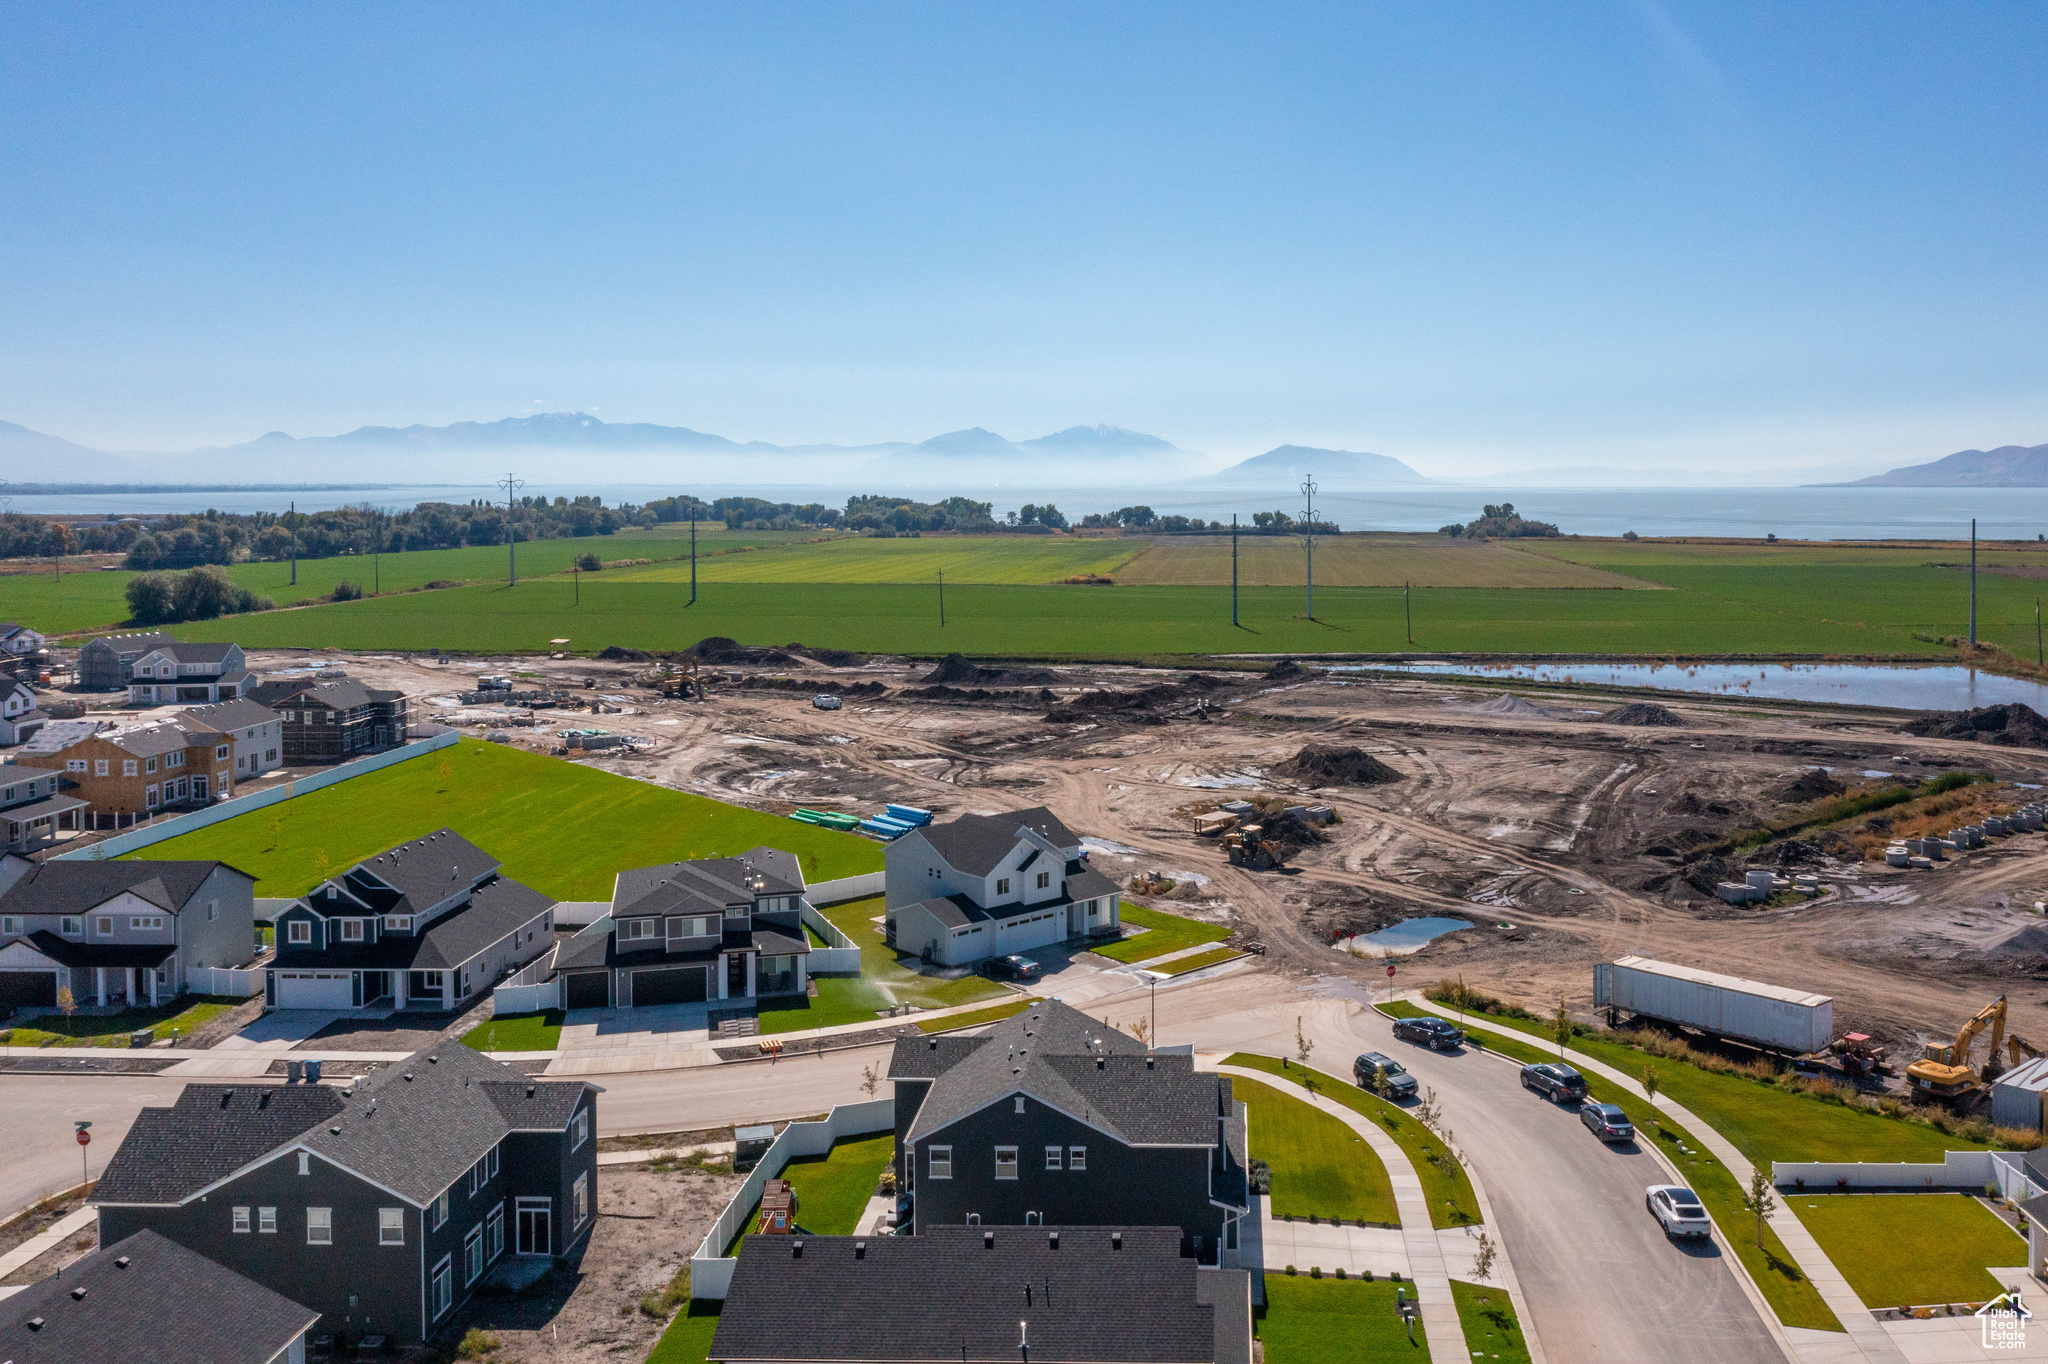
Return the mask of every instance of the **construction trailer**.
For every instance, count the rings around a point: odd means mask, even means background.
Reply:
[[[1832,1037],[1832,1001],[1831,997],[1630,955],[1594,968],[1594,1001],[1597,1006],[1687,1028],[1710,1035],[1799,1055],[1814,1053],[1828,1047]]]
[[[1991,1086],[1991,1121],[1996,1126],[2035,1131],[2048,1130],[2048,1123],[2044,1123],[2044,1103],[2048,1103],[2048,1057],[2034,1057],[2001,1074]]]

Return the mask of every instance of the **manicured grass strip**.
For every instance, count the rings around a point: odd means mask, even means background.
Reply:
[[[1700,1196],[1722,1233],[1722,1242],[1739,1257],[1780,1321],[1788,1327],[1841,1331],[1841,1324],[1785,1249],[1777,1234],[1766,1225],[1760,1248],[1754,1235],[1754,1219],[1740,1207],[1744,1191],[1727,1168],[1682,1127],[1647,1113],[1645,1101],[1596,1074],[1585,1073],[1591,1099],[1618,1104],[1631,1114],[1646,1139],[1664,1141],[1670,1161],[1680,1170],[1687,1185]],[[1490,1033],[1468,1025],[1465,1029],[1468,1041],[1523,1063],[1556,1061],[1556,1047],[1544,1048],[1513,1034]],[[1425,1017],[1429,1012],[1403,1000],[1375,1007],[1390,1017]]]
[[[1988,1301],[2005,1290],[1987,1269],[2027,1264],[2026,1241],[1970,1195],[1954,1193],[1910,1195],[1807,1194],[1781,1190],[1780,1198],[1803,1222],[1866,1306],[1873,1308]]]
[[[892,1132],[876,1136],[836,1142],[828,1154],[791,1159],[777,1177],[789,1182],[796,1197],[795,1225],[815,1235],[845,1235],[857,1232],[859,1218],[895,1152]],[[734,1256],[759,1219],[759,1202],[749,1213],[745,1228],[726,1253]]]
[[[558,1048],[563,1015],[560,1010],[545,1010],[532,1013],[497,1016],[469,1030],[460,1039],[463,1044],[480,1051],[528,1051],[551,1050]]]
[[[1233,1095],[1249,1107],[1249,1156],[1266,1162],[1273,1173],[1269,1203],[1274,1216],[1309,1216],[1398,1227],[1399,1217],[1387,1171],[1369,1145],[1340,1121],[1275,1088],[1233,1076]]]
[[[1530,1358],[1525,1337],[1519,1325],[1509,1294],[1500,1285],[1483,1285],[1453,1280],[1451,1288],[1468,1348],[1474,1361],[1500,1360],[1504,1364],[1529,1364]]]
[[[1270,1073],[1277,1078],[1305,1086],[1312,1077],[1316,1093],[1352,1109],[1385,1129],[1404,1150],[1419,1176],[1435,1227],[1446,1228],[1475,1224],[1482,1221],[1475,1193],[1465,1169],[1421,1123],[1397,1106],[1334,1075],[1271,1057],[1248,1053],[1233,1053],[1224,1064]]]
[[[41,1016],[22,1026],[0,1030],[0,1044],[12,1046],[126,1046],[131,1033],[148,1028],[156,1039],[171,1039],[174,1031],[181,1042],[188,1039],[195,1029],[212,1018],[244,1002],[240,999],[184,995],[156,1008],[132,1008],[115,1015],[97,1016],[77,1014],[67,1018],[60,1014]]]
[[[1265,1364],[1347,1364],[1401,1360],[1426,1364],[1430,1357],[1423,1322],[1416,1318],[1412,1345],[1396,1309],[1396,1297],[1402,1286],[1385,1281],[1311,1279],[1303,1266],[1300,1274],[1266,1273],[1265,1280],[1266,1307],[1255,1310],[1255,1335],[1264,1347]],[[1412,1300],[1415,1291],[1412,1283],[1405,1288]]]
[[[645,1364],[705,1364],[710,1350],[722,1310],[723,1300],[699,1299],[690,1302],[673,1318]]]
[[[1230,936],[1229,928],[1165,912],[1148,909],[1124,901],[1119,910],[1120,921],[1149,930],[1117,941],[1090,948],[1097,954],[1127,964],[1139,962],[1201,944],[1222,941]]]
[[[1242,957],[1246,954],[1234,948],[1220,947],[1163,963],[1158,969],[1170,976],[1178,976]]]
[[[820,976],[814,978],[819,990],[816,997],[778,997],[762,1003],[758,1011],[758,1028],[763,1035],[873,1021],[890,1006],[890,1001],[875,984],[862,977]]]
[[[131,856],[147,860],[220,859],[257,876],[259,896],[290,899],[365,857],[447,826],[503,861],[503,873],[559,900],[609,900],[617,871],[675,860],[734,855],[764,844],[796,854],[809,881],[880,870],[882,849],[871,842],[508,746],[465,739],[454,748],[433,752],[143,849]]]
[[[988,1024],[1015,1015],[1039,1001],[1033,999],[1021,999],[967,1013],[920,1020],[917,1026],[926,1033],[940,1033]]]
[[[820,913],[858,946],[861,956],[861,979],[871,987],[872,1009],[885,1009],[894,1004],[912,1004],[924,1008],[942,1008],[1005,996],[1008,992],[1000,985],[977,974],[948,978],[926,975],[915,970],[916,956],[896,953],[883,939],[880,926],[873,921],[883,913],[884,897],[872,896],[823,907]],[[818,977],[821,997],[828,992],[828,981],[841,981],[845,978]]]

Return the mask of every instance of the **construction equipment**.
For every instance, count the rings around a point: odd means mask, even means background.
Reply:
[[[699,675],[695,663],[691,662],[673,673],[666,673],[655,682],[655,688],[662,696],[683,699],[707,700],[708,696],[702,679]]]
[[[1979,1089],[1983,1077],[1969,1065],[1969,1053],[1976,1036],[1988,1026],[1992,1029],[1986,1072],[1996,1072],[1997,1053],[2003,1040],[2007,1009],[2007,998],[2002,995],[1978,1012],[1960,1028],[1951,1044],[1926,1043],[1922,1058],[1908,1065],[1907,1075],[1915,1092],[1921,1096],[1943,1100],[1955,1100]]]
[[[2027,1060],[2040,1058],[2043,1053],[2031,1043],[2015,1034],[2010,1034],[2007,1039],[2007,1045],[2010,1058],[2010,1065],[2015,1067]]]
[[[1834,1050],[1844,1073],[1853,1078],[1868,1076],[1884,1068],[1887,1049],[1873,1044],[1870,1035],[1852,1031],[1834,1044]]]
[[[1264,826],[1257,824],[1250,824],[1224,834],[1221,840],[1231,864],[1262,870],[1272,869],[1283,865],[1290,851],[1286,845],[1268,836]]]

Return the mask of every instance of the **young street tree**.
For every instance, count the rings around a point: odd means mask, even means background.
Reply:
[[[861,1087],[871,1100],[874,1096],[883,1077],[877,1063],[871,1063],[864,1067],[861,1073],[862,1079]]]
[[[1308,1061],[1314,1047],[1314,1042],[1305,1035],[1302,1016],[1298,1015],[1296,1033],[1297,1059],[1305,1065]]]
[[[1760,1167],[1753,1171],[1749,1187],[1742,1199],[1743,1209],[1756,1217],[1756,1246],[1762,1250],[1762,1236],[1765,1225],[1776,1209],[1774,1191],[1768,1174]]]
[[[1660,1085],[1660,1080],[1654,1064],[1646,1063],[1643,1069],[1640,1082],[1654,1118],[1661,1123],[1661,1115],[1656,1108],[1656,1098]]]
[[[1566,1044],[1572,1034],[1574,1024],[1560,997],[1554,1014],[1551,1020],[1551,1026],[1558,1048],[1560,1060],[1564,1058]]]
[[[1486,1231],[1481,1230],[1476,1241],[1475,1256],[1472,1266],[1473,1280],[1483,1285],[1488,1282],[1497,1252],[1497,1247]]]

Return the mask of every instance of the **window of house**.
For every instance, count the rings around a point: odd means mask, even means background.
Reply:
[[[94,776],[103,778],[110,775],[110,761],[105,759],[94,760]]]
[[[1062,1169],[1062,1162],[1063,1152],[1061,1147],[1056,1145],[1045,1146],[1045,1168],[1049,1171],[1056,1171]]]
[[[404,1245],[404,1208],[379,1208],[379,1244],[384,1245]]]
[[[581,1222],[587,1218],[589,1209],[588,1190],[588,1171],[578,1175],[572,1187],[572,1205],[573,1215],[572,1226],[580,1226]]]
[[[1037,888],[1042,889],[1048,888],[1050,883],[1050,872],[1041,872],[1037,874],[1036,883]]]
[[[13,916],[0,916],[0,934],[12,935],[21,933],[21,921],[19,917]]]
[[[216,920],[218,904],[217,901],[208,901],[206,919],[210,922]]]
[[[159,788],[155,785],[151,785],[146,788],[145,795],[145,807],[153,807],[159,804]]]
[[[232,1209],[232,1231],[237,1234],[246,1234],[250,1232],[252,1223],[251,1214],[251,1208],[246,1206],[237,1206]]]
[[[1086,1167],[1086,1146],[1074,1146],[1069,1149],[1068,1158],[1068,1167],[1070,1171],[1084,1171]]]
[[[435,1200],[431,1207],[431,1228],[438,1231],[445,1223],[448,1216],[449,1200],[447,1191],[443,1191]]]
[[[150,757],[144,760],[144,770],[146,774],[153,774],[157,772],[158,768],[158,760],[154,757]]]
[[[341,939],[346,942],[361,942],[364,937],[364,922],[359,919],[345,919],[340,921],[341,933]]]
[[[655,937],[655,920],[644,919],[629,919],[622,924],[622,936],[630,942]]]
[[[573,1135],[572,1139],[571,1150],[576,1150],[584,1143],[588,1136],[588,1128],[589,1110],[587,1108],[578,1110],[572,1122]]]
[[[172,767],[183,767],[185,760],[185,755],[183,751],[179,751],[169,754],[167,760],[167,766]]]
[[[114,920],[112,916],[101,916],[96,919],[95,926],[95,931],[98,936],[108,937],[112,935],[114,930]]]
[[[123,760],[123,777],[134,777],[138,775],[138,764],[136,760]]]
[[[309,1207],[306,1212],[307,1220],[307,1245],[332,1245],[332,1208],[318,1207]]]
[[[500,1162],[502,1142],[491,1148],[486,1158],[487,1165],[486,1178],[493,1178],[497,1176],[500,1170]]]
[[[163,916],[131,916],[131,930],[142,931],[162,931],[165,921]]]
[[[298,1173],[301,1177],[310,1175],[310,1153],[302,1150],[298,1154]]]
[[[83,759],[67,760],[67,771],[79,774],[85,774],[88,770],[88,762]]]
[[[312,938],[310,921],[302,919],[289,921],[287,937],[290,944],[310,944]]]
[[[472,1285],[482,1273],[484,1260],[483,1227],[479,1225],[474,1227],[466,1234],[463,1246],[465,1263],[464,1286]]]
[[[492,1207],[488,1215],[486,1225],[489,1259],[494,1260],[502,1254],[504,1246],[503,1223],[503,1204]]]
[[[385,916],[384,925],[387,931],[402,932],[410,932],[412,927],[412,916]]]
[[[1019,1096],[1014,1099],[1014,1112],[1021,1115],[1026,1111],[1024,1098]]]
[[[952,1172],[952,1148],[948,1146],[932,1146],[928,1148],[929,1173],[931,1179],[950,1179]]]
[[[452,1304],[452,1256],[444,1256],[435,1267],[431,1280],[431,1296],[433,1317],[437,1318],[448,1310]]]
[[[264,1206],[258,1208],[258,1228],[259,1234],[276,1234],[278,1225],[277,1218],[277,1208],[273,1206]]]
[[[1018,1178],[1018,1148],[1014,1146],[997,1146],[995,1150],[995,1178],[999,1180],[1014,1180]]]
[[[83,920],[79,917],[65,916],[61,921],[61,932],[66,935],[80,935],[83,931]]]
[[[997,885],[997,894],[1000,895],[1008,894],[1010,890],[1010,878],[999,878]]]
[[[216,748],[216,759],[222,761],[228,760],[230,754],[230,748],[226,745],[221,745]]]

